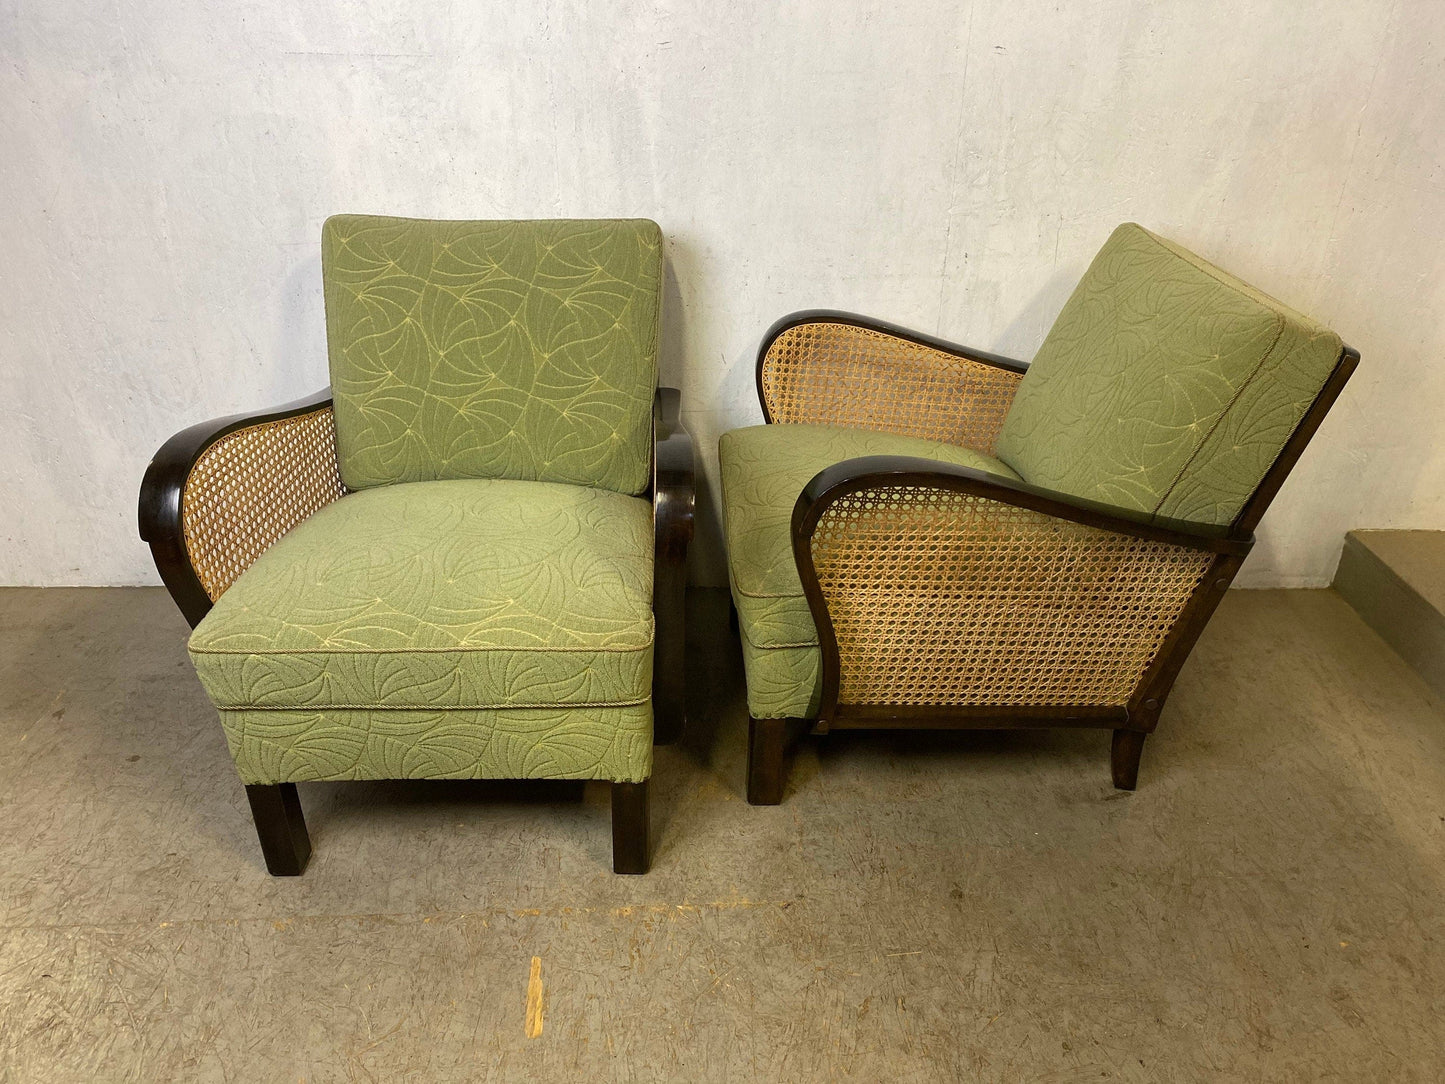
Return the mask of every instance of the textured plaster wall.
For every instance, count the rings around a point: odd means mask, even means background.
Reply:
[[[664,377],[680,383],[705,470],[704,520],[694,577],[723,582],[714,506],[717,434],[760,419],[753,391],[753,348],[776,315],[814,305],[856,309],[998,351],[1030,357],[1089,257],[1117,222],[1131,218],[1166,233],[1335,327],[1365,354],[1362,369],[1267,519],[1244,583],[1324,584],[1350,526],[1445,527],[1444,367],[1445,339],[1445,6],[1431,0],[1187,2],[739,2],[195,3],[0,0],[0,583],[154,583],[134,522],[135,489],[150,452],[171,432],[196,420],[289,399],[326,383],[317,243],[322,219],[338,210],[454,217],[649,215],[665,228],[670,266]]]

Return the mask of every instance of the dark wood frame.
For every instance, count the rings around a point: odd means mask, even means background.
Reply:
[[[182,517],[182,499],[189,474],[202,455],[220,439],[242,429],[310,413],[333,406],[329,388],[270,409],[209,420],[190,426],[168,439],[158,450],[147,467],[141,484],[138,514],[140,537],[149,544],[155,564],[170,594],[193,629],[214,605],[195,572],[186,549]]]
[[[685,615],[686,555],[695,530],[695,468],[693,442],[680,420],[680,390],[664,387],[658,389],[654,404],[654,461],[652,494],[655,530],[654,613],[656,622],[653,689],[655,744],[670,744],[680,739],[685,725]]]
[[[792,546],[800,577],[819,636],[822,664],[821,704],[816,720],[750,719],[747,799],[754,804],[779,804],[786,784],[786,747],[801,730],[904,728],[961,729],[1088,727],[1112,729],[1111,774],[1116,788],[1134,790],[1145,738],[1152,733],[1179,672],[1254,543],[1253,531],[1357,366],[1360,354],[1346,345],[1322,389],[1233,523],[1226,526],[1181,521],[1120,509],[961,466],[917,458],[885,456],[860,457],[825,468],[802,489],[792,516]],[[838,643],[812,561],[810,539],[817,523],[832,501],[861,489],[918,485],[968,493],[1128,536],[1164,542],[1213,554],[1208,568],[1155,657],[1124,706],[1091,708],[840,705]],[[764,415],[771,422],[763,394],[762,369],[769,348],[782,330],[810,322],[839,322],[895,335],[954,355],[1017,372],[1026,372],[1027,364],[947,342],[861,316],[827,310],[810,310],[783,317],[767,333],[758,354],[757,387]]]
[[[685,566],[687,550],[694,533],[695,484],[693,442],[680,420],[680,391],[659,387],[653,403],[654,439],[652,483],[646,496],[653,502],[655,541],[654,594],[655,631],[653,689],[656,743],[677,741],[685,724]],[[201,456],[220,439],[238,430],[302,415],[333,406],[329,388],[279,407],[202,422],[175,434],[160,447],[145,471],[140,490],[138,513],[140,538],[148,543],[163,583],[193,629],[214,605],[191,564],[184,537],[182,502],[188,477]],[[245,786],[268,871],[275,876],[299,876],[309,860],[311,846],[295,783]],[[646,873],[649,864],[650,846],[648,782],[611,784],[615,873]]]

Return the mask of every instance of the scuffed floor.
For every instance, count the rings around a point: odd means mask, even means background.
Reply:
[[[612,876],[605,789],[567,785],[319,784],[300,787],[316,853],[302,879],[268,878],[220,730],[183,653],[185,625],[161,590],[8,590],[0,603],[0,1080],[690,1080],[1435,1080],[1445,1054],[1445,708],[1333,592],[1232,592],[1184,673],[1130,796],[1110,788],[1104,731],[835,736],[800,750],[783,806],[756,810],[742,801],[745,722],[739,661],[720,592],[693,597],[692,723],[685,745],[658,753],[653,873],[638,879]]]

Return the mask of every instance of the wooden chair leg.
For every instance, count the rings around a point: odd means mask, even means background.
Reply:
[[[1119,789],[1132,790],[1136,788],[1140,760],[1147,733],[1124,729],[1113,730],[1111,754],[1111,767],[1114,786]]]
[[[650,809],[648,781],[638,783],[616,782],[611,783],[611,798],[614,870],[615,874],[646,874],[650,865]]]
[[[311,845],[295,784],[285,783],[272,785],[246,785],[246,791],[268,871],[272,876],[298,876],[304,871],[311,853]]]
[[[785,760],[788,720],[783,718],[759,719],[750,717],[748,744],[747,777],[747,801],[754,805],[777,805],[781,803],[785,785]]]

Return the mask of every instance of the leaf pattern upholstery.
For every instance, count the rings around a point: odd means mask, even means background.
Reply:
[[[638,781],[651,771],[651,727],[653,526],[650,502],[602,489],[543,482],[478,479],[402,484],[361,490],[322,508],[273,545],[233,584],[191,634],[190,652],[203,684],[220,712],[239,771],[246,782],[445,776],[591,778]]]
[[[1339,336],[1176,245],[1134,224],[1123,224],[1111,235],[1072,294],[1021,382],[996,446],[997,455],[1028,482],[1104,503],[1166,517],[1218,524],[1234,521],[1332,372],[1343,348]]]
[[[906,455],[941,460],[1017,480],[1014,470],[989,455],[952,444],[881,431],[819,425],[777,424],[748,427],[724,433],[719,442],[724,524],[733,599],[739,618],[750,713],[757,718],[806,717],[816,712],[820,692],[821,662],[817,633],[796,568],[791,545],[791,516],[798,497],[807,482],[823,468],[850,458],[871,455]]]
[[[439,221],[340,214],[324,223],[322,256],[329,352],[341,479],[352,490],[396,482],[485,477],[575,483],[638,495],[648,486],[652,399],[656,384],[662,236],[656,224],[645,220]]]
[[[608,708],[591,707],[544,710],[495,709],[491,710],[275,711],[222,710],[220,714],[229,747],[244,784],[372,779],[599,779],[620,782],[641,782],[650,777],[652,764],[652,716],[650,704]]]

